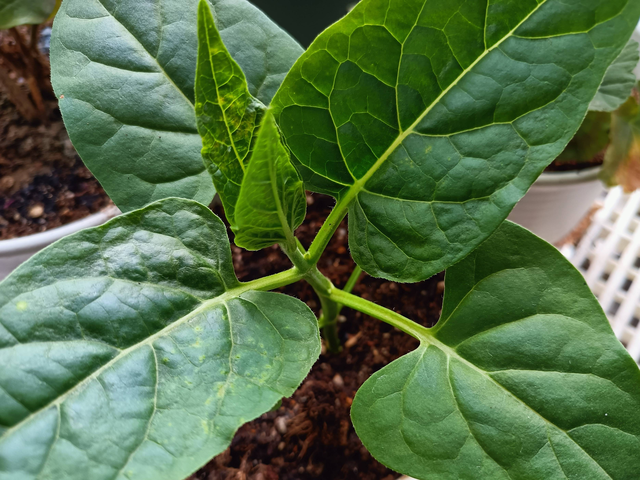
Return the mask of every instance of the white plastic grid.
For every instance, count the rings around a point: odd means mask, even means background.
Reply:
[[[609,319],[616,335],[636,361],[640,362],[640,215],[640,190],[626,196],[620,187],[611,190],[602,202],[602,208],[596,212],[592,222],[585,235],[573,253],[565,251],[575,266],[582,271],[589,286],[598,299]]]

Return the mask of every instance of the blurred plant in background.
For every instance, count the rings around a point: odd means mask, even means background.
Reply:
[[[640,45],[636,39],[632,38],[616,61],[611,65],[580,129],[563,152],[554,162],[552,169],[559,170],[574,170],[602,164],[600,178],[609,188],[620,184],[627,192],[640,188],[640,87],[637,74],[640,67]]]
[[[39,50],[42,46],[40,40],[41,25],[51,19],[59,7],[61,0],[0,0],[0,86],[23,117],[30,121],[38,120],[46,122],[46,109],[43,97],[54,95],[49,78],[50,68],[48,58]]]

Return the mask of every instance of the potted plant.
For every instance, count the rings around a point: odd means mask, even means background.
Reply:
[[[620,184],[628,191],[635,190],[640,184],[635,178],[638,168],[638,158],[635,153],[634,122],[638,122],[638,96],[636,72],[640,59],[636,38],[632,38],[618,58],[610,67],[582,125],[565,150],[539,178],[525,197],[514,209],[509,218],[524,226],[551,243],[560,242],[589,211],[597,197],[604,192],[604,187],[610,187]]]
[[[229,447],[238,427],[271,411],[285,409],[323,350],[321,329],[327,354],[352,347],[340,335],[338,324],[343,308],[389,328],[379,334],[406,335],[414,349],[379,370],[375,358],[355,397],[336,397],[335,407],[350,411],[355,431],[370,454],[392,470],[421,479],[446,478],[632,478],[639,468],[640,370],[616,338],[580,273],[549,244],[505,219],[515,203],[575,134],[608,68],[622,50],[640,16],[638,2],[542,3],[523,8],[510,2],[488,9],[484,1],[465,2],[464,14],[444,2],[363,0],[344,18],[321,34],[306,51],[245,0],[92,2],[65,0],[55,21],[52,48],[54,84],[72,139],[126,213],[101,226],[68,236],[31,258],[0,284],[0,474],[8,478],[90,478],[183,479]],[[447,269],[442,317],[431,329],[371,300],[357,286],[362,270],[390,285],[421,283]],[[285,421],[273,420],[284,451],[293,436],[306,436],[304,450],[291,450],[300,465],[279,478],[355,478],[346,456],[306,458],[312,431]],[[274,245],[286,257],[290,268],[241,282],[235,271],[242,249],[270,264]],[[347,238],[356,267],[341,289],[323,274],[341,265],[328,245]],[[326,220],[305,227],[306,191],[333,196]],[[300,299],[272,291],[301,285],[316,294],[322,311],[319,319]],[[226,224],[207,207],[216,189],[237,248],[232,254]],[[188,163],[196,135],[202,149],[203,169]],[[256,466],[247,451],[236,467]],[[252,478],[273,478],[273,471],[255,471]],[[433,40],[437,26],[449,42]]]
[[[49,79],[49,61],[39,48],[41,26],[55,13],[56,0],[34,0],[19,2],[5,0],[0,2],[0,96],[0,136],[0,198],[0,280],[36,252],[67,234],[102,223],[117,213],[114,207],[101,211],[108,201],[96,181],[89,178],[86,171],[76,160],[76,155],[65,134]]]

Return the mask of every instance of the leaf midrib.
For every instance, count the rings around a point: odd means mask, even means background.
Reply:
[[[229,301],[237,298],[244,293],[256,289],[253,283],[248,283],[227,291],[223,294],[213,299],[204,302],[198,307],[188,314],[172,323],[163,329],[126,349],[122,350],[113,358],[108,362],[93,372],[67,391],[44,406],[33,412],[18,423],[5,431],[0,438],[0,443],[9,438],[12,434],[16,432],[25,424],[42,412],[53,406],[57,406],[61,404],[68,398],[75,394],[79,393],[88,383],[97,378],[104,372],[120,360],[143,346],[148,345],[153,349],[153,342],[157,339],[166,335],[176,328],[184,324],[201,313],[206,311],[219,305],[224,305]]]
[[[595,459],[587,452],[570,436],[568,431],[556,425],[531,407],[528,403],[521,399],[496,380],[486,371],[464,358],[454,349],[445,344],[432,335],[422,337],[422,344],[427,344],[426,347],[432,346],[440,350],[449,358],[453,358],[459,361],[463,364],[489,380],[495,385],[501,389],[509,396],[514,399],[540,418],[548,425],[550,425],[564,433],[568,439],[590,458],[593,462],[608,478],[613,479]],[[453,391],[453,386],[449,377],[448,382]],[[466,419],[459,407],[458,412]],[[497,462],[495,463],[504,469],[504,467]]]
[[[457,84],[479,63],[507,40],[543,6],[547,3],[548,0],[543,0],[535,8],[498,42],[485,51],[470,65],[447,87],[438,96],[424,111],[407,130],[401,130],[400,134],[362,178],[358,180],[350,187],[340,203],[348,206],[364,187],[368,181],[376,172],[388,159],[404,142],[409,136],[415,133],[414,131],[424,119]],[[402,129],[401,124],[398,128]]]

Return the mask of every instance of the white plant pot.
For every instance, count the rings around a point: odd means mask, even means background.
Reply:
[[[595,167],[579,171],[543,173],[520,202],[516,206],[508,218],[512,221],[521,225],[547,241],[551,243],[556,243],[569,234],[580,221],[588,212],[596,199],[605,191],[605,187],[597,177],[602,167]]]
[[[54,229],[24,237],[0,241],[0,281],[7,276],[18,266],[39,251],[60,239],[66,236],[87,228],[99,226],[120,213],[118,207],[109,207],[97,213],[80,220]]]

